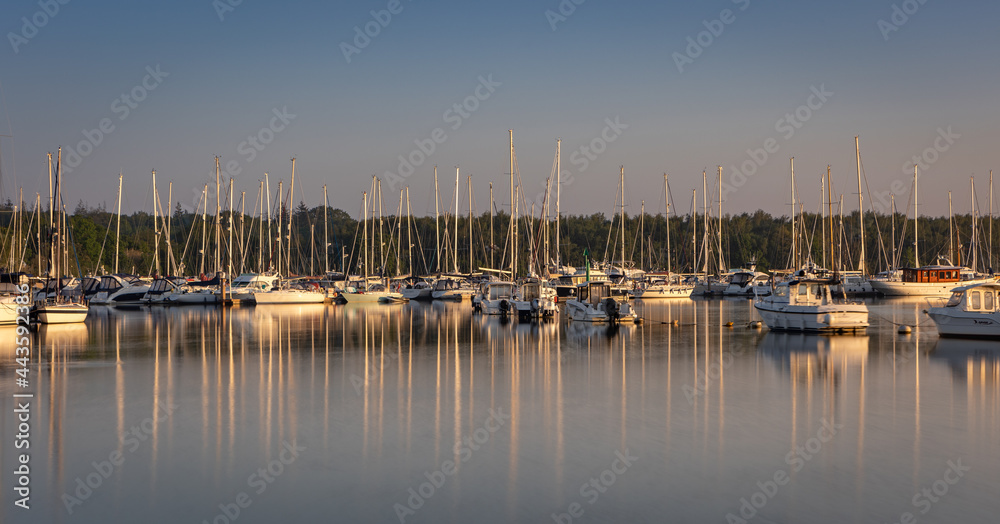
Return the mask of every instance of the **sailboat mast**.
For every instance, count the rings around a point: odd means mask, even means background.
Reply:
[[[457,165],[456,168],[455,199],[454,226],[455,234],[453,244],[454,248],[453,253],[453,273],[458,274],[458,255],[457,251],[458,235],[459,198],[460,178],[460,169]]]
[[[692,213],[691,221],[692,227],[691,226],[692,236],[692,260],[691,265],[692,273],[697,274],[697,226],[696,222],[697,218],[696,197],[696,189],[692,189],[692,203],[691,207]]]
[[[329,272],[329,265],[328,254],[329,250],[328,233],[328,218],[327,214],[329,205],[327,189],[327,185],[323,184],[324,198],[324,274]]]
[[[707,276],[708,272],[708,240],[709,236],[708,229],[708,219],[709,213],[707,193],[707,172],[703,169],[703,231],[704,229],[702,246],[704,271]]]
[[[292,226],[294,213],[293,208],[295,173],[295,167],[296,161],[295,157],[291,157],[292,166],[291,177],[289,189],[287,209],[289,214],[287,229],[287,245],[286,268],[289,278],[292,274],[291,263],[292,237]]]
[[[620,167],[620,197],[621,205],[620,228],[620,240],[621,244],[620,253],[620,260],[622,276],[625,277],[625,220],[624,187],[624,168],[622,164]]]
[[[831,170],[828,164],[827,175],[827,214],[829,222],[830,242],[830,263],[835,266],[834,271],[839,270],[839,256],[835,258],[834,251],[834,229],[833,225],[834,223],[832,203],[832,194],[833,190],[832,185]]]
[[[640,213],[640,234],[639,238],[640,246],[640,264],[639,269],[643,271],[645,267],[644,248],[644,200],[641,200]]]
[[[264,193],[261,206],[263,211],[264,202],[266,199],[267,207],[267,217],[266,221],[267,231],[266,235],[268,250],[268,264],[267,268],[270,269],[273,262],[273,256],[271,235],[272,233],[271,227],[272,211],[269,184],[269,177],[267,172],[265,172],[264,183]]]
[[[114,264],[114,272],[117,274],[119,270],[120,234],[121,216],[121,201],[122,193],[123,175],[120,171],[117,203],[117,215],[116,238],[116,242]]]
[[[918,224],[918,166],[914,164],[914,258],[914,267],[920,267],[919,260],[919,247]]]
[[[412,249],[413,245],[412,240],[412,214],[410,205],[409,190],[407,185],[406,189],[407,221],[408,253],[408,269],[411,277],[414,275],[412,253]]]
[[[154,243],[153,247],[154,251],[154,269],[156,274],[160,274],[159,248],[160,228],[158,223],[157,202],[158,198],[156,185],[155,168],[152,171],[152,186],[153,214],[154,236]],[[117,263],[116,265],[116,273],[117,271]]]
[[[363,192],[363,216],[362,223],[364,224],[363,231],[363,253],[368,254],[368,238],[367,215],[367,192]],[[362,265],[364,266],[363,271],[364,281],[362,290],[366,290],[368,282],[368,274],[367,255],[366,255],[361,259],[365,262]]]
[[[722,232],[722,223],[723,219],[722,204],[722,168],[721,164],[718,168],[718,194],[719,198],[718,207],[719,214],[718,219],[718,233],[717,237],[718,243],[718,265],[720,273],[722,272],[725,265],[723,257]]]
[[[952,203],[951,196],[951,191],[948,192],[949,212],[949,262],[954,264],[956,260],[954,250],[955,245],[954,240],[954,223]]]
[[[859,144],[859,137],[855,136],[856,146],[857,176],[858,191],[860,242],[861,242],[859,263],[858,268],[861,272],[863,277],[866,275],[866,266],[865,243],[863,212],[863,198],[861,182],[861,166]]]
[[[970,240],[971,264],[971,268],[974,273],[977,269],[977,248],[976,211],[976,203],[974,183],[974,177],[970,176],[971,217],[971,224],[972,224]]]
[[[990,170],[989,204],[988,246],[988,258],[989,270],[992,274],[993,264],[993,237],[992,233],[993,219],[993,181],[992,170]]]
[[[792,269],[796,271],[799,267],[797,251],[797,241],[798,233],[796,229],[796,215],[795,192],[794,163],[794,157],[790,157],[791,184],[791,218],[792,250]]]
[[[215,239],[216,243],[215,256],[215,272],[221,271],[221,251],[220,247],[222,242],[221,237],[221,193],[220,164],[219,157],[215,156],[216,172],[216,207],[215,230]]]
[[[439,208],[439,192],[437,172],[437,166],[434,166],[434,181],[435,203],[435,220],[436,242],[437,249],[436,252],[436,257],[437,263],[436,270],[439,274],[441,270],[441,257],[440,234],[439,217],[440,213]]]
[[[473,230],[472,224],[473,218],[473,211],[472,209],[473,205],[472,196],[471,175],[469,175],[467,179],[468,189],[469,209],[468,220],[469,236],[468,240],[469,244],[469,274],[471,275],[474,271],[473,248],[473,236],[472,238]]]
[[[558,272],[561,268],[560,233],[560,224],[561,220],[560,213],[561,181],[561,139],[557,139],[556,175],[556,191],[557,195],[556,200],[556,266]]]
[[[668,275],[671,273],[671,256],[670,233],[669,214],[670,216],[670,200],[669,195],[668,176],[664,172],[665,203],[666,209],[665,215],[666,227],[666,267]]]
[[[276,257],[276,269],[278,274],[280,275],[282,270],[283,244],[283,231],[282,233],[284,204],[282,199],[283,191],[283,180],[279,180],[276,203],[277,205],[277,223],[276,232],[277,236]],[[286,268],[286,277],[288,276]]]
[[[516,276],[516,264],[517,260],[516,251],[516,234],[517,232],[515,214],[515,200],[514,181],[515,177],[514,168],[514,157],[513,140],[512,135],[513,131],[509,129],[509,145],[510,167],[510,219],[511,225],[509,234],[510,236],[511,267],[510,280],[513,281]]]
[[[821,197],[820,204],[822,217],[821,219],[822,229],[821,234],[822,242],[821,240],[822,248],[822,261],[821,263],[822,267],[827,268],[826,231],[826,220],[825,211],[826,209],[823,203],[826,196],[826,188],[824,176],[821,176]],[[828,174],[830,169],[828,164]]]
[[[490,245],[489,249],[490,255],[490,268],[495,270],[494,261],[494,232],[493,228],[494,210],[493,183],[489,182],[490,196],[490,201],[489,205],[490,211]]]

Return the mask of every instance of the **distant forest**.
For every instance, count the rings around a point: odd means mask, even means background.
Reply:
[[[121,217],[118,272],[143,275],[178,273],[184,275],[213,274],[217,256],[226,271],[231,257],[233,273],[275,268],[278,262],[278,215],[272,218],[269,232],[266,220],[224,211],[217,229],[215,217],[183,211],[178,204],[169,220],[160,219],[156,227],[151,213],[137,212]],[[744,267],[755,261],[760,272],[793,267],[791,218],[759,212],[725,215],[721,222],[721,247],[718,238],[719,220],[710,216],[706,250],[704,216],[670,216],[669,242],[664,214],[625,216],[624,251],[626,264],[645,269],[690,273],[704,270],[717,271],[720,246],[724,267]],[[368,275],[427,274],[453,271],[456,252],[459,273],[470,273],[469,216],[457,216],[457,240],[454,217],[445,214],[436,224],[434,217],[386,217],[367,220]],[[325,269],[364,273],[364,233],[357,220],[341,209],[327,208],[324,228],[324,206],[309,208],[301,203],[291,211],[281,208],[282,273],[287,275],[288,219],[292,219],[290,275],[321,275]],[[14,202],[0,204],[0,266],[6,270],[46,274],[49,255],[49,213],[42,207],[41,231],[32,201],[28,213],[13,213]],[[102,208],[92,208],[80,202],[68,218],[72,243],[68,257],[71,274],[100,274],[114,272],[117,215]],[[938,255],[954,257],[953,262],[971,265],[970,256],[975,250],[978,268],[984,270],[993,263],[990,255],[989,220],[977,218],[978,242],[972,242],[972,216],[960,215],[950,225],[948,218],[920,218],[920,264],[935,263]],[[561,263],[582,268],[587,252],[592,263],[617,263],[621,258],[621,218],[598,214],[561,216]],[[828,240],[830,223],[817,214],[805,213],[797,223],[799,260],[823,264],[825,246],[826,266],[855,270],[860,254],[861,234],[856,213],[833,218],[834,241],[823,242],[825,227]],[[865,258],[869,273],[914,264],[913,221],[898,213],[894,216],[865,212]],[[472,269],[509,267],[509,214],[494,215],[491,238],[489,213],[472,217]],[[538,217],[518,220],[518,275],[524,275],[528,266],[541,269],[547,236],[549,263],[556,263],[556,224],[551,222],[546,235]],[[324,253],[324,229],[329,245]],[[43,254],[39,261],[39,233]],[[1000,226],[992,233],[1000,236]]]

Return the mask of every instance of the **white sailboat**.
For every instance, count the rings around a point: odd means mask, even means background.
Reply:
[[[68,262],[63,254],[66,241],[66,234],[68,230],[62,202],[61,157],[61,148],[59,148],[54,193],[50,185],[50,228],[53,232],[52,239],[50,246],[51,251],[50,262],[50,276],[54,276],[56,290],[53,297],[34,303],[32,312],[41,324],[59,324],[84,322],[89,312],[89,307],[86,303],[70,301],[61,291],[62,278],[58,278],[63,271],[64,266],[68,268]],[[48,154],[49,162],[50,184],[52,180],[51,173],[51,153]]]

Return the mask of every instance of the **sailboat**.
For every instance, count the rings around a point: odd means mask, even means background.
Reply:
[[[50,246],[50,277],[54,277],[55,287],[55,292],[53,296],[34,303],[32,313],[41,324],[51,324],[79,323],[85,320],[89,311],[89,306],[85,303],[72,301],[61,292],[62,282],[61,276],[63,265],[69,266],[65,258],[66,233],[68,229],[65,224],[65,214],[62,203],[61,164],[61,146],[58,153],[54,192],[50,187],[50,228],[52,232]],[[51,153],[48,153],[50,180],[51,182],[52,164]]]
[[[959,286],[969,286],[988,283],[996,281],[991,277],[984,278],[977,276],[973,270],[953,265],[949,260],[946,264],[940,264],[919,266],[919,240],[917,234],[918,215],[917,194],[918,166],[914,165],[914,247],[915,267],[902,268],[901,273],[898,277],[892,276],[882,279],[870,279],[871,284],[874,289],[887,296],[903,296],[948,297],[952,295],[952,290]]]
[[[862,331],[868,327],[868,309],[865,304],[833,300],[832,287],[839,284],[838,278],[819,278],[814,271],[799,270],[793,279],[773,286],[771,294],[764,296],[757,295],[753,305],[769,329],[780,331],[815,332],[829,333]],[[796,250],[796,241],[797,233],[793,225],[792,246],[792,254],[793,264],[798,265],[798,254]],[[791,160],[793,206],[792,215],[794,224],[795,219],[794,190],[794,159]]]

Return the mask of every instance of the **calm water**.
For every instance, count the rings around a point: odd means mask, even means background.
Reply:
[[[14,507],[13,329],[1,329],[2,522],[241,522],[477,522],[871,522],[898,522],[909,511],[917,522],[995,522],[1000,490],[1000,344],[939,339],[918,301],[872,303],[872,327],[866,336],[819,337],[777,334],[745,327],[753,315],[750,301],[686,300],[644,305],[647,319],[680,321],[679,327],[656,322],[619,329],[561,323],[528,325],[471,315],[468,304],[412,304],[392,306],[279,306],[250,308],[94,309],[84,326],[41,326],[32,343],[43,352],[32,368],[31,510]],[[892,322],[912,324],[924,320],[911,335],[898,335]]]

